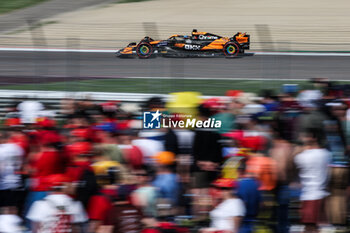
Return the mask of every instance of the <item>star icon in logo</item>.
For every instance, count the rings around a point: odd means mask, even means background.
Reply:
[[[155,120],[159,121],[159,117],[163,114],[159,113],[159,111],[158,109],[156,113],[153,113],[151,114],[153,117],[151,121],[152,122]]]

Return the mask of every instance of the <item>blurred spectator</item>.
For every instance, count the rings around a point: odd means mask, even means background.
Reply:
[[[87,218],[80,202],[77,202],[70,198],[68,194],[71,194],[69,187],[70,183],[69,178],[62,175],[59,174],[50,176],[49,181],[51,185],[51,189],[49,195],[42,200],[36,201],[31,207],[26,217],[31,220],[33,225],[32,230],[33,233],[50,232],[79,232],[81,227],[79,224],[86,222]]]
[[[249,158],[246,164],[247,164],[246,172],[252,175],[259,180],[260,184],[259,189],[260,190],[270,193],[271,191],[275,189],[277,182],[277,165],[276,161],[271,158],[259,153],[253,153]]]
[[[24,101],[20,103],[17,107],[17,108],[20,113],[21,118],[21,122],[25,124],[31,124],[36,123],[36,119],[40,116],[40,111],[44,110],[44,106],[40,102],[33,100],[24,100]]]
[[[73,183],[76,187],[76,192],[75,199],[80,201],[83,205],[86,210],[90,199],[90,198],[98,192],[98,187],[95,175],[92,168],[91,163],[92,152],[91,151],[91,145],[87,142],[77,142],[69,146],[70,151],[66,152],[71,153],[71,157],[66,167],[65,174],[66,176],[70,177]]]
[[[211,221],[210,228],[205,228],[200,231],[204,233],[211,232],[216,232],[218,231],[238,233],[241,226],[242,219],[245,215],[246,210],[243,201],[233,194],[232,189],[236,188],[236,184],[230,179],[220,178],[213,183],[213,185],[218,191],[221,198],[221,202],[210,212],[210,217]]]
[[[138,181],[136,190],[132,193],[132,200],[135,205],[136,206],[142,208],[143,212],[143,215],[149,217],[153,217],[153,218],[157,217],[157,201],[158,195],[156,187],[152,186],[151,182],[153,177],[152,171],[147,166],[143,166],[135,171],[135,175]]]
[[[116,191],[121,180],[120,173],[120,164],[116,162],[112,161],[100,161],[93,164],[92,165],[97,181],[100,186],[99,192],[92,196],[89,201],[88,206],[88,213],[90,221],[89,228],[89,232],[96,232],[102,225],[107,225],[109,216],[108,216],[118,195],[117,191]]]
[[[72,117],[74,114],[76,110],[76,103],[74,99],[72,98],[64,98],[66,99],[62,99],[61,104],[61,113],[67,117],[68,119]]]
[[[175,161],[175,154],[167,151],[163,151],[155,155],[156,165],[157,163],[156,170],[156,174],[154,180],[152,181],[152,185],[157,188],[158,194],[158,198],[160,198],[163,206],[167,206],[169,213],[166,211],[163,211],[167,213],[161,214],[167,216],[174,216],[176,208],[178,204],[178,200],[180,192],[179,178],[176,174],[171,167]]]
[[[118,145],[117,137],[114,132],[104,131],[106,130],[101,130],[97,132],[97,134],[100,138],[100,142],[96,149],[100,150],[102,156],[103,156],[107,159],[105,160],[110,160],[118,162],[124,164],[125,160],[121,150],[120,149]]]
[[[48,193],[50,191],[51,185],[49,178],[51,175],[64,173],[66,167],[66,163],[65,159],[56,148],[54,144],[51,142],[51,138],[42,138],[39,145],[38,152],[32,153],[28,156],[28,162],[27,171],[31,180],[29,189],[30,189],[26,199],[25,208],[25,212],[26,214],[33,203],[44,198]],[[27,222],[27,226],[30,227],[30,226]]]
[[[261,194],[259,190],[259,184],[258,180],[247,173],[245,167],[247,166],[243,162],[239,168],[240,177],[237,183],[237,196],[243,201],[245,206],[246,212],[243,219],[241,228],[240,233],[250,233],[254,232],[253,230],[254,224],[257,219],[262,200]]]
[[[193,167],[195,187],[201,189],[209,187],[212,181],[216,179],[218,175],[218,169],[220,164],[222,160],[221,149],[221,145],[219,142],[220,136],[215,130],[196,128],[195,131],[195,136],[193,144]],[[200,120],[206,120],[211,115],[210,110],[204,107],[205,106],[200,106]]]
[[[5,212],[2,212],[0,216],[0,232],[5,233],[22,233],[23,231],[22,219],[18,216],[18,215]]]
[[[142,138],[134,138],[131,143],[139,149],[141,150],[144,159],[144,163],[148,165],[150,165],[154,164],[154,160],[153,156],[157,154],[157,153],[165,150],[163,143],[159,141],[150,139]]]
[[[211,183],[218,177],[219,173],[219,167],[223,159],[221,154],[222,150],[220,142],[220,135],[213,129],[208,129],[196,128],[194,137],[192,153],[193,159],[191,172],[193,172],[193,187],[194,198],[193,207],[195,215],[199,216],[204,214],[208,211],[209,207],[204,203],[206,203],[205,199],[208,198],[208,189]],[[199,109],[199,119],[204,120],[208,119],[212,114],[211,110],[200,104]]]
[[[108,215],[108,219],[107,226],[102,232],[124,233],[133,232],[141,232],[143,225],[142,223],[143,217],[141,210],[132,205],[129,198],[131,193],[130,187],[126,186],[120,186],[117,190],[118,196],[114,203],[113,207]],[[111,226],[113,230],[108,232],[108,226]]]
[[[301,134],[301,140],[304,146],[304,151],[296,155],[294,160],[299,172],[300,181],[302,186],[300,198],[302,202],[301,211],[301,221],[306,225],[305,232],[318,232],[317,226],[321,219],[322,215],[324,212],[324,200],[330,194],[326,191],[328,179],[328,166],[331,160],[331,155],[328,150],[324,149],[322,146],[322,135],[320,132],[319,128],[309,128]]]
[[[47,117],[37,118],[37,130],[36,139],[39,145],[39,146],[43,144],[50,144],[54,147],[58,149],[61,145],[62,140],[61,136],[57,131],[55,128],[57,123],[53,120]]]
[[[139,169],[144,163],[144,157],[142,152],[138,146],[134,145],[132,145],[132,141],[134,137],[134,133],[130,130],[125,131],[121,132],[118,135],[118,146],[122,152],[124,159],[125,160],[127,165],[134,169]]]
[[[130,203],[131,193],[135,190],[135,186],[123,182],[123,179],[121,179],[120,164],[113,161],[101,161],[94,164],[92,164],[99,183],[101,185],[101,189],[99,193],[91,198],[89,205],[89,217],[91,221],[90,223],[89,232],[124,232],[135,231],[139,232],[141,229],[141,221],[143,217],[141,211]]]
[[[143,129],[140,117],[140,107],[112,101],[98,103],[90,99],[78,101],[67,99],[62,102],[62,112],[65,118],[61,119],[41,115],[43,106],[35,100],[32,109],[26,100],[22,104],[21,116],[26,120],[22,123],[18,113],[7,114],[0,136],[0,232],[16,232],[23,226],[19,216],[27,216],[34,221],[34,232],[50,231],[56,206],[49,206],[49,199],[70,203],[73,211],[77,211],[76,206],[87,209],[90,224],[84,223],[81,230],[92,232],[122,232],[139,231],[146,226],[145,232],[188,232],[175,224],[187,225],[192,230],[211,222],[212,228],[203,231],[233,232],[239,229],[240,233],[259,231],[287,232],[295,230],[295,224],[299,224],[299,200],[300,185],[295,180],[298,174],[301,185],[301,223],[306,224],[305,232],[315,232],[323,213],[328,213],[329,222],[339,230],[344,230],[347,218],[347,192],[349,181],[349,147],[350,136],[348,87],[314,79],[315,87],[302,90],[295,84],[283,85],[282,94],[278,95],[269,90],[263,90],[260,98],[255,94],[235,90],[227,91],[227,96],[201,99],[198,92],[172,93],[166,104],[162,98],[152,98],[141,107],[148,111],[161,111],[166,120],[176,121],[189,119],[204,120],[214,118],[222,121],[222,128],[163,128],[155,130]],[[62,231],[80,230],[62,227]],[[83,220],[83,213],[76,216]],[[168,223],[163,221],[173,221],[177,223]],[[48,211],[40,210],[47,207]]]
[[[345,117],[347,106],[342,101],[336,100],[328,103],[325,105],[329,108],[330,119],[324,122],[326,134],[327,147],[331,153],[332,157],[332,161],[330,167],[330,182],[329,186],[330,194],[327,201],[328,219],[333,225],[339,227],[344,227],[346,223],[346,215],[347,211],[346,190],[349,180],[349,161],[346,137],[346,126]]]
[[[2,212],[9,214],[18,214],[19,209],[20,210],[23,203],[24,195],[24,181],[21,172],[23,167],[25,151],[18,145],[10,141],[9,136],[7,132],[2,132],[0,135],[0,200],[0,207]]]
[[[267,89],[263,90],[261,95],[263,99],[261,101],[264,106],[266,110],[266,111],[270,112],[274,112],[278,110],[279,104],[277,100],[278,99],[273,90]]]
[[[192,154],[193,158],[192,168],[193,176],[193,187],[192,185],[195,200],[194,203],[194,211],[197,216],[200,212],[204,215],[208,208],[201,199],[206,199],[208,196],[208,189],[211,183],[218,177],[219,173],[219,167],[223,159],[222,154],[222,150],[220,142],[220,136],[215,129],[210,129],[196,128],[194,137]],[[199,109],[199,119],[204,120],[208,119],[212,115],[211,110],[200,104]]]
[[[340,165],[347,165],[349,161],[348,155],[346,154],[347,146],[346,138],[345,133],[345,120],[344,120],[347,107],[342,101],[336,100],[325,104],[328,109],[329,116],[327,120],[323,122],[326,140],[326,145],[332,154],[332,163]]]
[[[173,129],[168,128],[164,136],[164,142],[165,150],[168,151],[172,152],[176,155],[180,154],[179,153],[179,147],[178,138],[176,134]]]
[[[270,156],[276,162],[277,176],[277,183],[275,191],[277,205],[275,213],[277,221],[276,231],[281,233],[289,231],[289,209],[290,193],[289,186],[292,181],[293,175],[293,154],[295,150],[294,146],[289,141],[282,137],[281,131],[277,128],[273,128],[273,139],[272,146],[269,151]]]
[[[88,97],[84,99],[77,102],[77,105],[75,114],[82,116],[84,116],[90,120],[91,120],[91,117],[95,112],[100,110],[99,106],[98,106],[94,103],[90,97],[91,96],[86,96]]]
[[[192,152],[192,147],[195,134],[192,130],[186,129],[175,129],[174,132],[175,133],[178,140],[179,152],[181,154],[191,154]]]
[[[278,126],[281,132],[280,133],[282,137],[290,141],[295,141],[297,137],[297,134],[298,118],[301,113],[302,108],[301,107],[298,103],[295,98],[292,94],[281,94],[281,96],[279,96],[280,102],[277,115],[276,117]]]
[[[298,100],[301,105],[303,108],[303,114],[299,116],[298,123],[298,132],[301,133],[311,126],[319,131],[320,135],[322,139],[321,143],[325,144],[325,137],[326,137],[324,129],[324,123],[328,118],[328,117],[325,113],[321,111],[319,106],[320,100],[323,94],[316,90],[305,90],[298,96]]]
[[[221,109],[216,114],[211,117],[217,119],[215,120],[220,120],[222,123],[221,127],[219,130],[219,132],[220,134],[228,132],[234,129],[235,129],[236,125],[235,124],[235,116],[228,107],[227,105],[223,105]]]

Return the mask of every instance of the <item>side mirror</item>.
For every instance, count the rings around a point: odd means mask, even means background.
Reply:
[[[136,42],[132,42],[130,43],[129,43],[127,47],[136,46]]]

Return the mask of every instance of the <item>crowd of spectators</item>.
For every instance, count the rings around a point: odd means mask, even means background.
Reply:
[[[99,104],[89,100],[64,99],[61,104],[62,120],[54,119],[39,101],[25,100],[16,106],[14,113],[4,121],[0,134],[0,233],[21,232],[47,233],[64,232],[116,232],[124,233],[197,232],[238,233],[261,232],[318,232],[323,229],[335,232],[346,232],[348,203],[350,131],[350,100],[345,86],[332,84],[325,79],[314,79],[308,89],[302,90],[296,85],[284,85],[279,93],[269,90],[261,90],[259,95],[236,90],[227,91],[226,96],[201,100],[195,105],[169,109],[166,100],[156,96],[137,107],[113,101]],[[142,122],[142,111],[158,111],[165,113],[190,115],[197,120],[217,119],[222,123],[220,128],[174,128],[144,129]],[[177,121],[181,115],[176,115],[170,120]]]

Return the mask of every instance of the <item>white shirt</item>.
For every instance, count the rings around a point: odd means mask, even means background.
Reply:
[[[23,228],[21,227],[22,221],[22,220],[19,216],[15,215],[3,214],[4,215],[0,215],[0,232],[3,233],[21,233],[23,232]]]
[[[233,231],[235,227],[233,217],[244,216],[246,211],[245,208],[244,204],[242,200],[238,198],[232,198],[227,200],[226,200],[218,205],[215,209],[210,212],[211,223],[211,227],[216,229],[219,230],[224,230]]]
[[[160,137],[165,135],[165,132],[164,131],[154,130],[140,130],[139,134],[137,135],[141,138],[151,139],[155,137]]]
[[[316,107],[316,106],[315,102],[319,99],[321,99],[323,95],[321,91],[317,90],[304,90],[298,95],[297,99],[300,105],[304,107],[308,107],[313,108],[311,107]]]
[[[195,135],[195,134],[193,131],[185,129],[175,129],[174,132],[176,134],[178,142],[179,147],[182,149],[191,149],[192,147]]]
[[[266,110],[265,106],[261,104],[248,104],[244,106],[242,110],[242,113],[247,115],[251,115],[263,112],[267,111]]]
[[[22,165],[23,161],[24,151],[21,147],[16,144],[12,143],[7,143],[3,144],[0,144],[0,190],[12,189],[19,188],[21,185],[21,176],[16,174],[16,170],[18,172]]]
[[[165,150],[163,143],[160,142],[160,141],[149,139],[137,139],[132,141],[132,145],[134,145],[138,147],[141,151],[144,157],[146,165],[147,164],[154,164],[155,162],[153,156],[155,156],[157,153]]]
[[[325,149],[310,149],[304,151],[296,156],[294,159],[296,165],[299,170],[299,176],[301,181],[302,187],[300,200],[317,200],[322,199],[330,194],[326,190],[328,179],[329,172],[328,167],[330,163],[331,159],[331,155],[329,151]]]
[[[56,207],[51,203],[53,203],[57,206],[64,206],[67,214],[71,215],[72,219],[72,223],[81,223],[87,221],[87,217],[82,205],[79,201],[75,201],[67,195],[63,194],[49,194],[45,199],[38,201],[34,202],[29,211],[26,217],[31,221],[40,223],[41,227],[39,227],[39,233],[47,233],[51,232],[50,227],[53,227],[55,223],[57,223],[56,215],[57,211]]]
[[[20,112],[21,118],[21,122],[24,123],[35,123],[37,118],[39,117],[39,113],[44,109],[44,107],[40,102],[34,101],[24,101],[18,105],[17,108]]]

